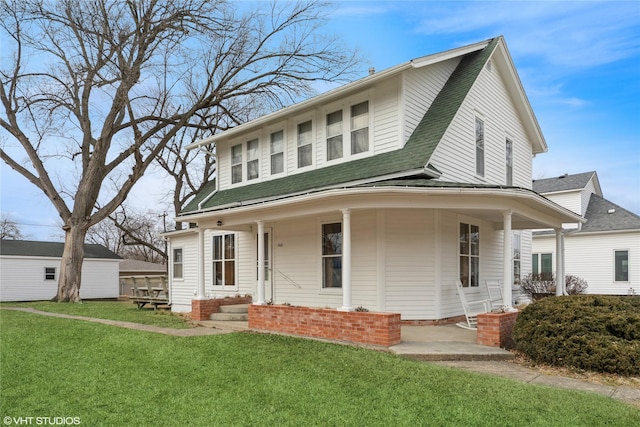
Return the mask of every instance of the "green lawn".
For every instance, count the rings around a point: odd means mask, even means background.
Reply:
[[[345,346],[275,335],[243,333],[193,337],[175,337],[74,320],[45,317],[30,313],[0,310],[0,414],[4,417],[79,417],[83,426],[132,426],[293,425],[468,426],[472,425],[581,426],[640,426],[640,410],[601,396],[529,385],[407,360],[385,353]]]
[[[136,305],[128,301],[92,301],[90,300],[75,304],[50,302],[46,301],[28,302],[5,302],[0,304],[3,307],[29,307],[44,311],[97,318],[131,322],[157,326],[181,329],[192,327],[184,318],[171,314],[169,310],[163,309],[154,310],[150,307],[148,308],[138,309]]]

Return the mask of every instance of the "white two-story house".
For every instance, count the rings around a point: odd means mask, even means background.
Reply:
[[[583,216],[587,220],[581,227],[570,230],[564,235],[564,271],[566,275],[578,276],[587,281],[588,285],[585,293],[619,295],[640,294],[640,217],[604,198],[596,171],[535,180],[532,189],[553,201]],[[536,273],[556,273],[556,246],[553,232],[541,230],[533,233],[532,271]]]
[[[218,178],[188,204],[178,219],[197,227],[166,234],[169,241],[172,310],[189,312],[192,300],[251,293],[255,305],[270,302],[316,307],[329,307],[347,311],[361,307],[374,311],[401,313],[403,320],[437,321],[454,318],[464,313],[455,289],[458,279],[473,300],[485,295],[485,280],[503,280],[505,306],[512,306],[511,286],[520,269],[530,269],[531,229],[548,228],[561,230],[563,223],[580,221],[581,216],[532,192],[532,158],[548,149],[502,37],[416,59],[369,76],[194,144],[189,149],[214,147],[218,157]]]

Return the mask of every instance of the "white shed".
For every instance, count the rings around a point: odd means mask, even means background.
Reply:
[[[23,301],[50,300],[56,295],[58,284],[58,277],[64,247],[64,243],[58,242],[26,241],[20,240],[0,240],[0,301]],[[85,244],[85,257],[82,269],[82,280],[80,292],[81,299],[117,298],[119,294],[119,266],[121,258],[117,255],[103,246],[95,244]]]

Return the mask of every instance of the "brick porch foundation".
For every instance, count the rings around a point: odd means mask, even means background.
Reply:
[[[513,327],[519,313],[517,312],[495,313],[485,313],[477,315],[477,343],[481,345],[505,348],[512,348],[514,343],[511,336]]]
[[[376,345],[387,347],[401,343],[401,322],[399,313],[357,312],[344,312],[333,309],[302,307],[296,307],[280,305],[249,305],[249,328],[253,329],[319,338]]]

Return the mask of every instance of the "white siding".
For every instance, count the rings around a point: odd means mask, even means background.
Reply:
[[[578,214],[582,215],[584,214],[582,204],[582,193],[578,190],[574,191],[552,194],[545,194],[544,196],[555,203],[560,205]],[[586,207],[583,208],[586,210]]]
[[[2,256],[0,260],[0,301],[20,301],[49,300],[56,296],[61,258]],[[119,260],[85,259],[82,268],[82,283],[80,289],[80,298],[85,299],[115,298],[119,296]],[[54,267],[56,271],[56,280],[44,280],[45,267]]]
[[[375,154],[394,150],[399,148],[400,132],[400,105],[398,95],[400,93],[399,82],[399,78],[394,78],[376,88],[374,92],[373,119],[373,127],[371,135],[374,139],[374,148]]]
[[[588,206],[590,200],[591,194],[596,193],[594,182],[594,177],[592,177],[587,184],[583,190],[581,194],[581,210],[580,215],[584,216]]]
[[[565,274],[578,276],[588,282],[587,294],[603,294],[626,295],[630,287],[640,294],[640,232],[607,233],[579,233],[565,238]],[[615,250],[629,250],[629,282],[614,282],[614,254]],[[553,253],[553,267],[555,273],[555,238],[551,236],[535,236],[533,242],[533,253]]]
[[[404,137],[403,141],[407,141],[442,88],[460,61],[460,58],[454,58],[449,60],[429,66],[415,69],[411,69],[404,73],[404,83],[405,91],[404,100],[405,118]]]
[[[492,67],[492,71],[488,71],[485,67],[467,97],[433,155],[430,163],[443,172],[441,180],[448,181],[497,184],[502,185],[506,184],[505,140],[509,137],[513,142],[513,185],[531,189],[532,159],[532,147],[516,109],[497,67]],[[476,175],[475,150],[475,116],[482,118],[485,124],[485,174],[482,178]]]
[[[236,237],[236,278],[237,286],[227,289],[214,288],[212,274],[212,255],[213,235],[222,233],[212,230],[206,230],[204,238],[204,268],[205,298],[221,298],[238,294],[242,295],[249,294],[253,295],[255,290],[255,251],[253,247],[255,240],[252,233],[244,232],[235,233]],[[170,298],[173,312],[191,312],[191,301],[197,297],[198,285],[198,235],[196,231],[192,233],[170,237],[170,253],[177,248],[182,248],[183,254],[183,278],[173,278],[173,267],[171,262],[169,268]]]

